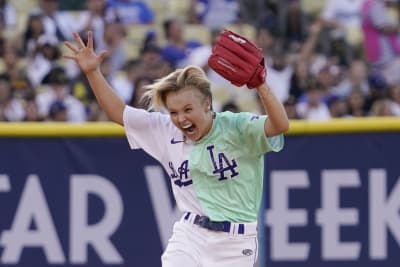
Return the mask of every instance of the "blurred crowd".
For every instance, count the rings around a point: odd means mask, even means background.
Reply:
[[[176,69],[188,65],[196,65],[203,68],[211,82],[214,97],[213,106],[216,111],[247,111],[263,113],[256,93],[246,88],[236,88],[208,67],[207,60],[220,29],[228,28],[254,41],[264,51],[267,68],[267,82],[284,105],[291,119],[320,120],[373,116],[400,116],[400,1],[394,0],[163,0],[85,0],[79,9],[61,7],[69,1],[53,0],[10,1],[0,0],[0,121],[66,121],[70,122],[103,121],[108,119],[97,103],[87,81],[74,62],[63,59],[62,55],[68,53],[62,43],[67,40],[72,42],[72,32],[79,32],[84,39],[88,29],[93,31],[96,52],[107,50],[108,54],[101,66],[101,70],[118,95],[129,105],[140,108],[146,108],[146,103],[140,100],[146,85]]]

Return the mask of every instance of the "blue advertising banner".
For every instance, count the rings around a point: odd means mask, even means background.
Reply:
[[[400,150],[399,133],[365,134],[293,136],[286,138],[286,145],[282,152],[267,156],[267,175],[265,185],[266,198],[265,213],[265,247],[264,247],[266,266],[277,267],[318,267],[348,267],[352,266],[373,267],[389,267],[400,266],[400,166],[398,156]]]
[[[176,208],[170,189],[169,179],[158,163],[140,150],[130,150],[125,137],[64,138],[60,137],[48,138],[0,138],[0,265],[18,267],[47,266],[161,266],[160,257],[171,233],[173,224],[181,214]],[[287,136],[284,151],[266,156],[265,202],[263,215],[265,236],[260,249],[265,266],[278,267],[332,267],[336,266],[353,267],[398,266],[400,262],[400,165],[397,157],[400,146],[398,133],[365,133],[358,134]]]
[[[16,139],[10,138],[1,138],[0,146],[0,265],[25,267],[55,265],[60,266],[104,266],[108,265],[119,266],[160,266],[160,258],[162,247],[144,171],[144,166],[152,166],[155,162],[141,151],[131,151],[125,138],[48,138]]]

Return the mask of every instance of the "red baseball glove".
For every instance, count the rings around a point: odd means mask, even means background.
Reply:
[[[256,47],[252,42],[241,36],[228,30],[225,30],[221,32],[215,45],[212,50],[212,55],[208,58],[208,63],[211,68],[233,84],[237,86],[242,86],[246,84],[249,88],[253,88],[257,87],[265,82],[266,73],[263,54],[260,48]]]

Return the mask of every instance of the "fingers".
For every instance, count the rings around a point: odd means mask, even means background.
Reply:
[[[103,51],[105,50],[101,51],[98,57],[100,59],[100,63],[102,61],[107,54],[107,51]]]
[[[79,52],[80,51],[69,42],[67,41],[63,43],[71,50],[71,51],[75,53],[75,54]]]
[[[64,42],[65,46],[66,46],[76,55],[80,52],[80,49],[86,48],[85,44],[84,43],[78,33],[74,32],[73,35],[74,38],[79,47],[79,49],[77,48],[69,42],[68,41]],[[88,33],[88,48],[92,49],[93,47],[93,42],[92,33],[90,30]],[[63,58],[70,59],[76,59],[76,56],[75,56],[63,55]]]
[[[80,48],[84,48],[86,47],[84,43],[78,33],[74,32],[76,33],[73,33],[74,38],[79,47]]]
[[[89,49],[93,49],[93,40],[92,31],[88,31],[88,41],[87,46]]]

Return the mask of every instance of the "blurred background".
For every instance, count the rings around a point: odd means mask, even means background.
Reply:
[[[214,110],[249,111],[262,114],[257,96],[253,91],[245,89],[238,90],[207,67],[207,59],[216,36],[224,28],[235,31],[254,41],[264,52],[267,65],[267,81],[284,105],[291,119],[320,120],[375,116],[400,116],[400,82],[399,3],[395,0],[327,0],[323,1],[305,0],[142,0],[70,0],[0,0],[0,120],[5,121],[56,121],[79,122],[108,120],[97,104],[87,83],[74,62],[64,60],[61,56],[69,53],[62,42],[66,40],[71,41],[73,32],[79,32],[85,39],[87,30],[93,30],[96,51],[107,50],[109,54],[102,66],[102,71],[121,98],[129,105],[145,107],[139,100],[144,86],[178,68],[191,64],[203,67],[212,83],[212,89],[215,96]]]

